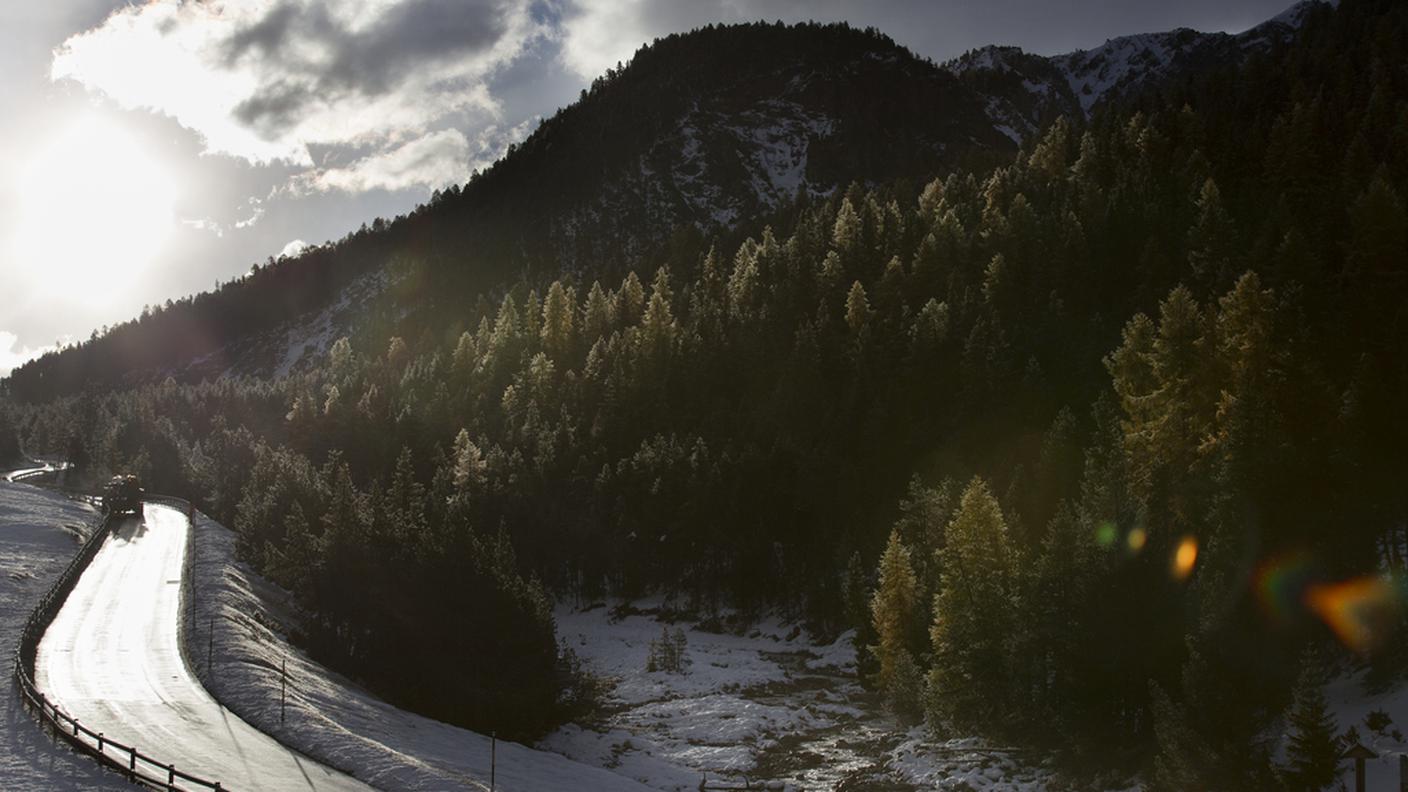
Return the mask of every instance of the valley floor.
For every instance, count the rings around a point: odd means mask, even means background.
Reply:
[[[1032,790],[1047,789],[1049,775],[1022,762],[1013,754],[970,739],[935,743],[919,727],[906,730],[882,712],[878,698],[856,683],[851,632],[819,645],[800,627],[767,618],[740,630],[729,629],[730,612],[702,622],[680,618],[662,598],[608,607],[601,603],[581,609],[560,607],[556,615],[560,641],[585,661],[585,666],[615,683],[600,714],[593,722],[566,725],[543,740],[543,746],[583,762],[609,768],[661,790],[695,790],[706,779],[710,788],[749,784],[801,790],[893,790],[916,789]],[[685,672],[646,671],[651,642],[661,640],[662,628],[672,634],[677,627],[685,634],[688,661]]]
[[[498,742],[495,755],[496,788],[510,790],[697,790],[702,779],[713,789],[744,786],[802,790],[1039,790],[1061,786],[1036,757],[1002,750],[970,739],[935,743],[920,728],[902,729],[856,681],[850,633],[818,643],[801,628],[772,617],[738,628],[727,610],[708,620],[685,618],[665,598],[557,609],[560,641],[611,686],[595,717],[559,728],[534,747]],[[491,751],[489,738],[396,709],[304,656],[285,637],[298,624],[287,594],[232,560],[233,534],[202,517],[192,551],[195,601],[185,610],[188,662],[215,696],[255,725],[304,752],[384,789],[415,790],[483,789],[490,774]],[[0,482],[0,639],[13,647],[28,612],[77,549],[78,539],[96,520],[90,506],[38,488]],[[18,792],[126,789],[124,782],[50,739],[20,706],[13,687],[0,701],[0,787]],[[1366,695],[1355,679],[1345,676],[1327,690],[1341,729],[1375,709],[1385,710],[1399,727],[1408,724],[1408,689]],[[685,637],[685,673],[646,670],[651,644],[678,627]],[[1371,763],[1371,789],[1396,775],[1398,741],[1369,733],[1359,729],[1383,758]],[[286,721],[279,718],[280,666],[289,663],[289,703]]]

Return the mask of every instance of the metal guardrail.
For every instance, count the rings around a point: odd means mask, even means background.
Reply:
[[[104,765],[124,775],[130,781],[155,790],[207,789],[228,792],[219,782],[211,781],[177,770],[173,764],[165,763],[130,746],[106,738],[102,732],[94,732],[63,711],[36,688],[33,679],[38,646],[43,634],[55,617],[82,574],[95,556],[110,531],[113,520],[109,516],[89,537],[26,621],[14,659],[14,677],[26,707],[38,716],[42,724],[49,726],[56,738],[61,737],[82,752],[91,755]],[[169,496],[149,495],[145,500],[180,509],[189,514],[194,510],[189,501]]]

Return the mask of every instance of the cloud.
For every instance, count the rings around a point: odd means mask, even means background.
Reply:
[[[295,257],[309,247],[308,243],[301,239],[294,239],[285,245],[276,258]]]
[[[8,331],[0,331],[0,377],[7,376],[16,368],[31,360],[57,349],[57,344],[35,349],[20,345],[18,336]]]
[[[429,183],[425,151],[433,142],[443,155],[451,139],[437,129],[474,119],[493,121],[500,111],[488,83],[544,33],[525,0],[234,0],[217,2],[156,1],[120,8],[96,28],[71,37],[55,51],[50,75],[55,79],[70,79],[109,96],[124,108],[148,109],[170,116],[202,137],[207,153],[229,154],[259,165],[278,161],[314,168],[310,146],[362,152],[358,178],[334,169],[320,176],[343,189]],[[404,175],[389,172],[397,162],[415,170]]]
[[[299,184],[305,191],[341,191],[355,193],[376,189],[401,190],[416,187],[432,188],[463,181],[468,175],[469,144],[462,132],[450,129],[431,133],[394,148],[386,149],[357,160],[346,166],[312,171],[300,177]]]

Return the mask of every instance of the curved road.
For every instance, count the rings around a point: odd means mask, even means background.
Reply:
[[[36,686],[84,726],[176,766],[178,770],[221,783],[223,789],[250,792],[297,790],[367,792],[371,787],[294,752],[239,719],[213,699],[187,668],[178,646],[180,592],[189,522],[180,510],[147,503],[143,518],[124,521],[107,539],[40,641],[36,665]]]

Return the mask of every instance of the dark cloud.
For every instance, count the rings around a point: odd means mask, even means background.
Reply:
[[[363,29],[351,30],[322,2],[308,4],[285,0],[255,23],[236,32],[221,47],[228,66],[249,65],[269,80],[269,86],[240,104],[235,110],[236,118],[273,138],[301,121],[311,103],[349,95],[376,97],[396,91],[408,77],[423,69],[490,50],[508,30],[505,5],[495,0],[412,0],[393,7]],[[315,60],[305,53],[318,52]]]

